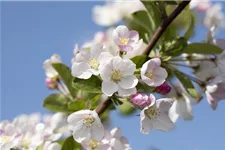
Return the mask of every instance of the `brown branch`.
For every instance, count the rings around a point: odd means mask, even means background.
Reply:
[[[178,5],[174,11],[166,18],[163,21],[154,34],[149,43],[147,47],[144,52],[144,54],[149,54],[149,53],[155,45],[164,32],[171,23],[182,11],[190,2],[191,0],[189,1],[184,1]]]
[[[99,116],[112,104],[112,100],[110,99],[105,100],[104,102],[100,103],[96,109],[96,111]]]

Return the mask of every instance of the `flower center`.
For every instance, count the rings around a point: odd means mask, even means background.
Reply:
[[[89,116],[83,119],[83,123],[85,126],[90,128],[95,121],[95,118],[93,116],[89,115]]]
[[[148,71],[145,75],[151,79],[153,75],[152,71]]]
[[[160,115],[160,112],[158,108],[154,107],[151,108],[145,111],[145,113],[148,117],[150,120],[155,119]]]
[[[122,76],[122,74],[120,70],[113,70],[111,76],[111,80],[117,83],[118,82],[121,80]]]
[[[128,44],[129,40],[128,38],[120,38],[120,40],[121,44],[126,45]]]
[[[30,143],[28,139],[27,138],[23,138],[22,140],[22,144],[24,148],[28,149],[29,147],[29,143]]]
[[[92,150],[94,150],[99,147],[100,143],[99,142],[95,140],[91,140],[88,145]]]
[[[92,68],[96,70],[97,70],[99,65],[98,61],[94,58],[92,57],[93,58],[89,58],[88,63],[91,67]]]
[[[10,140],[9,136],[2,136],[1,139],[0,143],[2,144],[3,143],[8,143]]]

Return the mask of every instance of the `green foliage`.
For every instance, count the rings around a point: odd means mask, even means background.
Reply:
[[[76,101],[72,101],[68,103],[68,110],[73,112],[81,110],[85,108],[85,102],[82,100],[78,100]]]
[[[145,93],[149,93],[154,91],[156,89],[153,87],[151,87],[144,83],[143,84],[139,82],[136,87],[138,90],[139,91]]]
[[[162,22],[162,18],[161,15],[162,17],[159,7],[157,6],[157,2],[153,1],[141,1],[144,5],[147,10],[147,12],[149,19],[151,23],[148,25],[151,27],[152,31],[155,31],[161,23]]]
[[[148,16],[147,12],[142,10],[143,11],[138,11],[132,14],[132,16],[135,22],[137,22],[141,27],[146,29],[147,30],[149,34],[154,32],[152,30],[152,29],[150,25],[151,25],[151,23]]]
[[[174,40],[167,42],[164,43],[164,45],[160,51],[161,51],[162,55],[169,56],[178,56],[182,54],[184,49],[185,49],[186,46],[187,48],[187,40],[185,38],[181,37],[179,38],[178,38]]]
[[[66,64],[58,63],[54,63],[56,64],[52,64],[52,65],[54,68],[58,73],[65,84],[73,97],[75,98],[76,96],[77,90],[72,86],[72,82],[74,78],[71,73],[71,72],[70,68],[65,65]]]
[[[189,19],[190,23],[189,21],[189,27],[188,25],[187,30],[185,34],[184,33],[184,37],[187,41],[188,40],[193,36],[195,27],[195,18],[193,14],[191,13],[190,12]]]
[[[135,62],[136,66],[137,69],[142,67],[143,64],[148,60],[148,56],[146,55],[138,55],[140,56],[136,56],[130,59],[133,61],[134,64]]]
[[[190,95],[194,98],[198,98],[198,94],[195,88],[194,87],[194,86],[189,78],[187,77],[181,72],[177,70],[173,70],[173,74],[178,78],[181,83]]]
[[[195,53],[202,54],[218,54],[222,53],[223,50],[220,48],[214,45],[205,43],[192,43],[190,44],[185,48],[183,52],[189,54]]]
[[[115,105],[122,105],[123,103],[123,102],[119,100],[116,96],[112,96],[111,99]]]
[[[81,90],[92,93],[102,93],[101,88],[101,84],[102,82],[98,77],[94,76],[90,77],[92,78],[86,79],[81,79],[75,78],[73,81],[73,85],[76,89]]]
[[[51,95],[47,97],[44,101],[44,104],[43,105],[45,108],[54,112],[68,112],[68,110],[67,105],[69,101],[70,103],[70,99],[66,96],[62,94],[51,94]]]
[[[62,146],[62,150],[81,150],[81,148],[80,144],[76,142],[73,138],[73,136],[71,136],[67,138],[64,142]]]

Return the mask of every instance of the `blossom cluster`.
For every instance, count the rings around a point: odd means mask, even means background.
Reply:
[[[70,135],[69,129],[68,128],[68,124],[66,120],[67,115],[64,113],[56,113],[53,115],[44,115],[41,120],[41,117],[39,113],[33,113],[35,114],[28,115],[24,114],[17,117],[11,122],[7,121],[2,121],[0,124],[0,145],[2,150],[16,149],[21,150],[36,150],[38,147],[43,146],[43,150],[60,150],[61,146],[57,141],[64,136],[66,136]]]
[[[129,105],[133,109],[138,110],[140,121],[140,132],[143,134],[149,134],[154,129],[167,132],[173,129],[179,117],[185,120],[192,120],[194,116],[192,106],[198,104],[205,94],[207,100],[212,109],[216,110],[219,102],[225,99],[225,39],[217,39],[216,34],[220,29],[224,27],[225,17],[221,11],[223,7],[219,4],[206,1],[203,4],[193,0],[190,4],[190,11],[196,11],[204,13],[205,17],[202,21],[208,32],[204,43],[195,43],[190,40],[189,33],[182,37],[176,38],[171,36],[161,38],[154,48],[149,50],[147,45],[146,38],[151,38],[151,34],[147,33],[154,29],[147,29],[140,18],[133,18],[136,13],[146,14],[154,21],[155,16],[151,17],[145,3],[138,0],[134,0],[131,2],[120,1],[108,2],[102,6],[95,6],[93,9],[93,19],[97,24],[108,27],[105,32],[97,32],[93,40],[86,42],[79,48],[77,43],[74,48],[74,56],[71,61],[72,65],[70,68],[64,65],[59,55],[55,54],[45,61],[44,60],[43,66],[46,76],[45,82],[47,87],[52,90],[57,90],[61,93],[52,94],[44,100],[44,107],[57,113],[53,115],[44,116],[41,122],[40,116],[36,114],[30,115],[22,115],[16,118],[12,122],[6,121],[2,121],[0,125],[0,143],[3,150],[13,149],[34,150],[41,147],[44,150],[59,150],[64,146],[59,141],[69,137],[73,138],[77,145],[81,145],[83,149],[90,150],[130,150],[131,147],[127,140],[122,134],[120,128],[113,128],[110,132],[106,127],[103,115],[98,111],[101,104],[107,101],[111,101],[110,105],[120,108],[120,105]],[[142,26],[132,28],[126,20]],[[157,5],[152,5],[151,8],[155,8],[157,12],[160,5],[158,2]],[[121,20],[125,20],[125,25],[120,25],[116,26]],[[188,74],[186,69],[182,69],[182,67],[190,68]],[[112,108],[105,110],[106,115]],[[179,27],[175,26],[175,30]]]

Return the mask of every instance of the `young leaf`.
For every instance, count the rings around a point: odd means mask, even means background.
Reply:
[[[185,53],[190,54],[194,53],[203,54],[218,54],[222,53],[223,50],[220,48],[214,45],[205,43],[192,43],[188,45],[183,51]]]
[[[136,56],[130,59],[134,62],[132,63],[135,63],[136,64],[136,68],[141,68],[144,63],[148,60],[148,56],[146,55],[138,55],[140,56]]]
[[[73,138],[73,136],[71,136],[67,138],[64,142],[62,146],[62,150],[80,150],[81,148],[80,144],[76,142]]]
[[[102,83],[100,79],[98,77],[94,76],[91,77],[91,78],[84,80],[86,79],[81,79],[75,78],[73,81],[73,85],[76,89],[86,91],[92,93],[102,93],[101,88],[101,83]]]
[[[72,111],[73,112],[81,110],[85,108],[85,102],[83,100],[79,100],[77,101],[69,102],[68,105],[68,110]]]
[[[195,88],[194,87],[194,86],[188,77],[187,77],[183,74],[177,70],[173,70],[174,75],[177,77],[184,87],[189,94],[194,98],[198,98],[198,94]]]
[[[159,8],[156,4],[156,2],[152,1],[141,1],[144,5],[147,10],[148,13],[147,13],[149,17],[151,24],[148,25],[152,28],[152,31],[155,31],[161,23],[162,21],[162,16]]]
[[[72,82],[74,78],[71,73],[71,72],[70,68],[65,65],[66,64],[58,63],[54,63],[56,64],[52,64],[52,65],[54,68],[58,73],[65,84],[73,97],[76,97],[77,90],[74,87],[73,89]]]
[[[151,25],[151,23],[148,16],[147,12],[142,10],[143,11],[138,11],[133,13],[132,16],[134,21],[136,22],[141,26],[147,30],[149,34],[152,34],[153,32],[150,25]]]
[[[44,104],[43,105],[45,108],[54,112],[68,112],[68,110],[67,105],[69,101],[70,103],[70,99],[64,95],[62,94],[53,94],[49,96],[44,100]]]
[[[187,26],[187,30],[184,36],[185,39],[188,40],[190,39],[194,32],[195,24],[195,19],[193,14],[190,14],[190,20],[189,18],[190,22],[190,23],[188,27]]]

